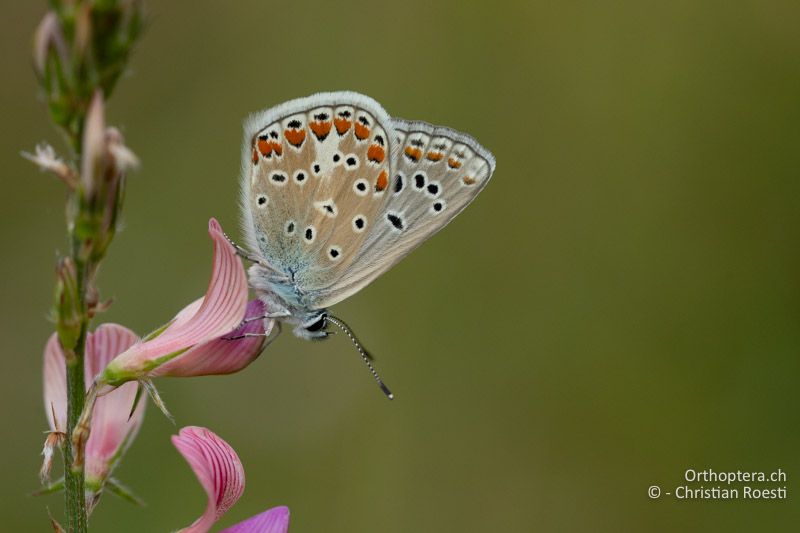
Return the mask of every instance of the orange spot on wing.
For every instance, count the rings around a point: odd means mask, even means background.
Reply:
[[[368,149],[367,156],[369,160],[374,162],[379,163],[383,162],[385,155],[385,151],[380,145],[376,144],[372,144]]]
[[[346,119],[340,118],[334,118],[334,122],[338,135],[342,135],[349,129],[352,124],[352,122]]]
[[[388,186],[388,173],[384,169],[379,175],[376,181],[375,188],[375,192],[381,192],[385,190]]]
[[[330,132],[332,125],[331,121],[317,121],[309,123],[309,127],[315,135],[320,141],[324,140]]]
[[[355,125],[355,135],[357,139],[362,140],[366,139],[369,136],[370,130],[367,126],[357,122]]]
[[[282,147],[280,143],[274,140],[270,139],[263,139],[259,138],[257,142],[257,146],[259,151],[265,157],[270,157],[273,152],[278,156],[282,155]]]
[[[444,156],[445,155],[440,152],[429,152],[425,155],[427,159],[433,162],[437,162],[441,160]]]
[[[407,146],[404,152],[406,156],[410,159],[415,162],[419,160],[422,155],[422,151],[415,147],[411,146]]]
[[[306,133],[304,129],[285,129],[284,135],[288,142],[294,146],[299,148],[303,143],[305,139]]]
[[[472,185],[476,183],[476,179],[470,176],[464,176],[462,179],[463,183],[464,183],[467,185]]]
[[[457,169],[461,167],[462,163],[456,159],[452,158],[449,158],[448,162],[448,166],[453,169]]]
[[[254,165],[258,163],[259,160],[258,151],[254,148],[252,152],[252,162]]]

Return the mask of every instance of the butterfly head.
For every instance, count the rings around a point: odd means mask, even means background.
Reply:
[[[300,319],[299,323],[294,327],[294,334],[299,337],[309,340],[319,340],[327,338],[332,333],[327,331],[328,321],[328,314],[327,310],[317,310],[309,313]]]

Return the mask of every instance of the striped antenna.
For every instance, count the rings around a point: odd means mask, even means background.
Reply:
[[[340,329],[346,334],[355,346],[382,391],[390,401],[394,398],[393,394],[381,379],[370,360],[372,358],[357,339],[350,328],[340,319],[329,314],[326,319],[326,320],[337,326]]]

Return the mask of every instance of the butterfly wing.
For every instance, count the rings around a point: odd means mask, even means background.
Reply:
[[[318,308],[305,294],[321,288],[334,286],[352,266],[376,218],[384,209],[390,195],[391,157],[394,141],[389,117],[380,105],[370,98],[351,91],[319,94],[291,101],[253,116],[246,122],[241,189],[244,233],[248,246],[278,273],[292,280],[272,287],[292,306],[309,309]]]
[[[373,214],[368,234],[361,242],[353,260],[344,268],[336,268],[323,277],[329,284],[316,287],[308,287],[308,299],[315,308],[328,307],[355,293],[394,265],[433,234],[442,228],[470,203],[487,184],[495,168],[495,160],[492,154],[470,136],[446,127],[434,126],[424,122],[393,119],[391,125],[395,142],[392,154],[392,179],[379,211]]]

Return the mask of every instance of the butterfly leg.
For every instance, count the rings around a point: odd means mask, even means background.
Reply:
[[[257,320],[263,320],[267,318],[284,318],[293,315],[288,311],[279,311],[275,313],[267,313],[266,315],[256,316],[252,316],[243,320],[239,326],[243,326]]]
[[[272,331],[271,331],[267,334],[271,336],[271,338],[269,338],[265,344],[263,349],[264,349],[272,343],[279,336],[282,331],[282,326],[280,322],[275,322],[275,326],[277,330],[274,335],[271,335]]]
[[[284,318],[292,315],[288,310],[283,309],[271,313],[267,313],[263,315],[245,318],[241,321],[239,325],[234,329],[238,329],[249,323],[259,320],[280,318]]]
[[[245,338],[260,337],[273,337],[265,344],[264,348],[265,347],[272,343],[282,331],[282,326],[280,322],[275,322],[275,328],[271,327],[266,331],[261,333],[246,333],[231,337],[223,337],[223,340],[227,340],[231,341],[238,340]],[[274,336],[272,334],[273,329],[278,329]]]

